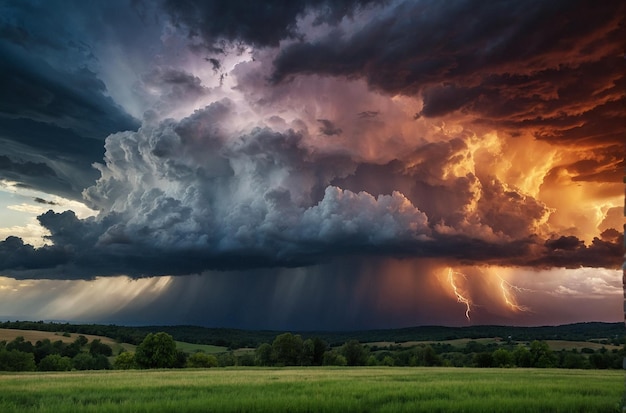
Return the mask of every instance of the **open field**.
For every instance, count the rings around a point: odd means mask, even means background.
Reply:
[[[66,373],[42,373],[0,374],[0,411],[4,413],[15,412],[182,412],[466,412],[619,412],[624,390],[624,371],[534,369],[406,368],[285,368],[279,369],[234,369],[70,372]]]
[[[122,348],[128,351],[135,351],[136,346],[126,343],[119,343],[108,337],[84,334],[71,333],[69,336],[64,336],[62,332],[51,332],[31,330],[6,329],[0,328],[0,341],[5,341],[9,342],[20,336],[24,337],[25,341],[29,341],[34,344],[38,341],[48,339],[52,342],[59,341],[59,340],[65,343],[71,343],[75,341],[79,335],[83,335],[91,342],[95,339],[99,339],[103,343],[109,345],[112,349],[114,354],[118,354]]]

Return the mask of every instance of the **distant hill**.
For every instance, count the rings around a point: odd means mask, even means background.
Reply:
[[[67,332],[57,332],[33,330],[15,329],[0,328],[0,341],[4,341],[9,342],[20,336],[24,338],[25,341],[28,341],[34,344],[38,341],[48,339],[52,342],[61,341],[68,344],[74,342],[79,335],[83,335],[89,342],[99,339],[103,344],[109,345],[112,349],[114,354],[118,354],[122,349],[126,351],[134,351],[136,346],[126,343],[119,343],[109,337],[97,335],[75,333],[71,334]]]
[[[377,342],[391,342],[400,343],[414,341],[438,341],[460,339],[474,339],[496,337],[518,341],[547,340],[582,341],[606,341],[616,344],[626,343],[626,329],[623,323],[588,322],[556,326],[529,327],[489,326],[447,327],[439,326],[424,326],[396,329],[386,329],[340,332],[316,331],[289,331],[295,334],[299,334],[304,338],[318,337],[333,345],[340,345],[349,340],[357,340],[362,343]],[[0,322],[0,328],[68,333],[75,334],[105,336],[122,343],[139,344],[148,333],[162,331],[172,335],[178,341],[232,348],[257,347],[263,342],[271,343],[275,337],[286,331],[260,331],[190,326],[151,326],[133,327],[112,325],[55,323],[24,321]]]

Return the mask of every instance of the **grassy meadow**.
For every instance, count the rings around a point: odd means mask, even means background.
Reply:
[[[624,391],[624,371],[530,369],[412,368],[362,367],[358,368],[235,368],[231,369],[103,371],[53,373],[0,373],[0,412],[55,412],[280,412],[478,412],[619,412]]]

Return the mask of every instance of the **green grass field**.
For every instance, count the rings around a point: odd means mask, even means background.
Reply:
[[[116,412],[396,412],[619,412],[624,390],[624,372],[620,371],[532,369],[398,368],[287,368],[279,369],[232,369],[72,372],[55,374],[43,373],[0,374],[0,412]]]

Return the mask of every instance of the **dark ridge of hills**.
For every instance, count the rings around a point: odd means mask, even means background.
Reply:
[[[594,339],[618,340],[622,343],[626,342],[626,329],[624,323],[587,322],[555,326],[524,327],[504,326],[468,326],[462,327],[422,326],[394,329],[382,329],[344,332],[314,331],[288,331],[295,334],[299,334],[304,338],[318,337],[333,345],[339,345],[349,340],[357,340],[362,343],[383,341],[400,343],[410,341],[439,341],[466,338],[473,339],[493,337],[510,338],[515,341],[549,340],[588,341]],[[258,331],[223,328],[212,328],[193,326],[148,326],[134,327],[113,325],[60,323],[56,322],[7,321],[0,323],[0,328],[62,332],[99,335],[109,337],[121,342],[139,344],[148,333],[163,331],[173,336],[175,340],[199,344],[210,344],[232,348],[257,347],[263,342],[271,343],[276,336],[285,332],[265,330]]]

